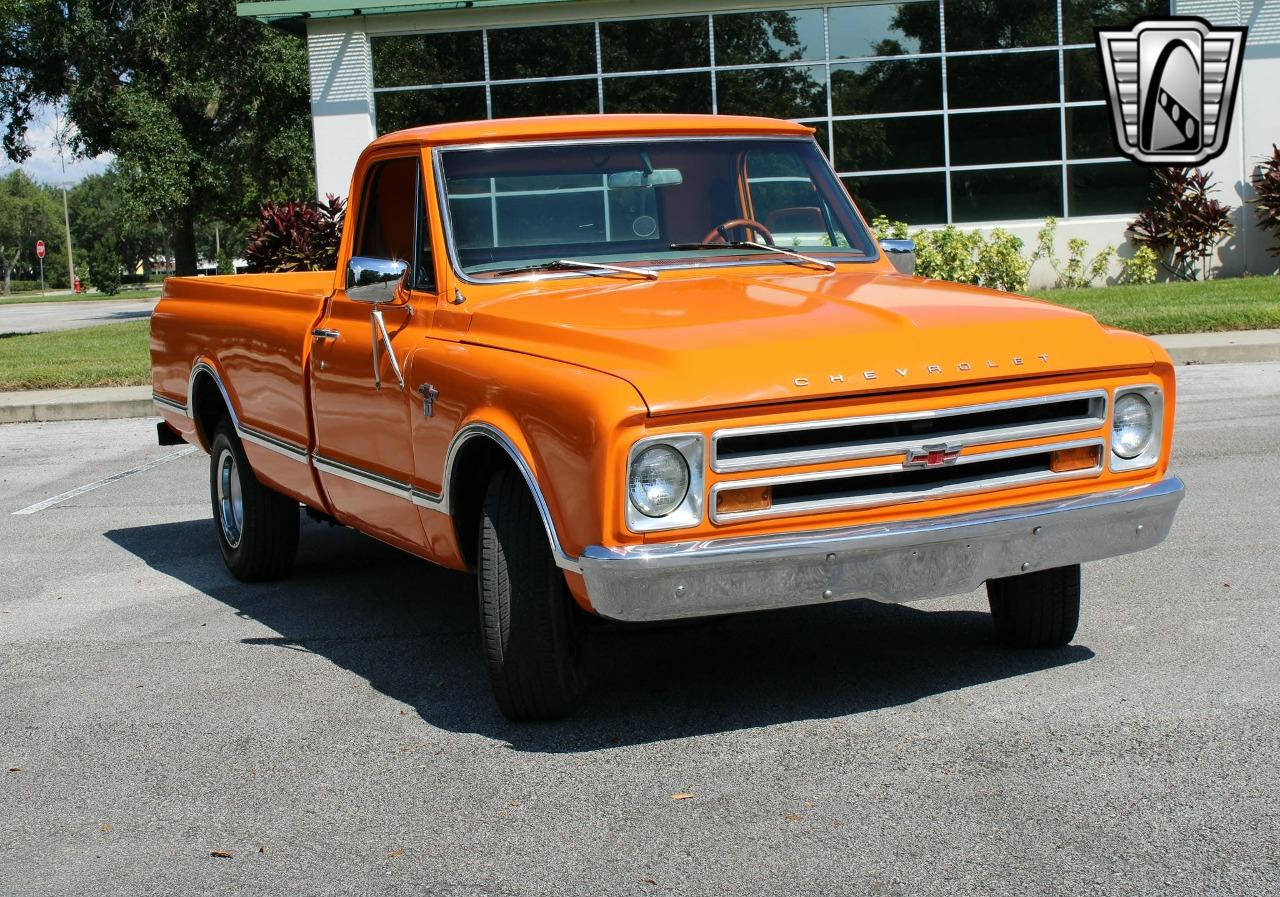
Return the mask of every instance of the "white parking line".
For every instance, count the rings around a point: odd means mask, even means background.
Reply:
[[[13,516],[33,514],[78,496],[133,475],[140,473],[191,454],[198,450],[194,445],[135,467],[88,484],[80,486],[12,513]]]

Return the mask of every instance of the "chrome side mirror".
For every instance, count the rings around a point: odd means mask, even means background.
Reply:
[[[409,266],[403,260],[354,256],[348,262],[346,280],[346,296],[353,300],[377,305],[386,304],[401,304],[407,300],[407,291],[403,289]]]
[[[914,273],[916,262],[915,254],[916,248],[914,241],[910,239],[886,239],[880,241],[880,245],[896,269],[901,273],[909,275]]]

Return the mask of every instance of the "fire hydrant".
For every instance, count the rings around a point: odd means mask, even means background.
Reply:
[[[78,276],[74,278],[73,287],[75,294],[79,294],[83,293],[83,288],[81,279]]]

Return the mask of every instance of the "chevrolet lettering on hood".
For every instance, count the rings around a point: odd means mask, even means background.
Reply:
[[[987,359],[979,365],[969,361],[962,361],[954,364],[953,370],[962,373],[1000,369],[1003,365],[994,359]],[[920,368],[898,367],[892,368],[892,373],[904,378],[910,376],[913,372],[923,370],[926,374],[937,376],[947,374],[947,369],[938,364],[929,364]],[[1049,361],[1049,354],[1040,354],[1033,356],[1013,356],[1007,360],[1011,367],[1022,367],[1028,364],[1028,357],[1047,365]],[[881,370],[865,370],[851,375],[853,379],[868,381],[881,380]],[[847,382],[850,377],[843,372],[828,374],[825,379],[830,383],[835,384]],[[811,386],[813,381],[809,376],[794,377],[793,385],[800,388]]]

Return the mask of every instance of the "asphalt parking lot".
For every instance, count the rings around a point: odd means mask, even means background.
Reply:
[[[322,894],[1259,895],[1280,893],[1280,464],[1280,364],[1182,367],[1175,469],[1189,486],[1172,538],[1156,551],[1086,566],[1084,611],[1076,643],[1059,652],[1010,654],[995,645],[982,593],[904,606],[857,603],[667,627],[596,629],[588,659],[594,688],[580,716],[562,724],[510,725],[496,712],[483,677],[470,579],[425,565],[350,531],[307,523],[294,579],[246,587],[224,572],[208,517],[206,456],[157,446],[149,420],[3,425],[0,439],[0,894]],[[160,460],[164,462],[32,512],[15,514],[70,490]]]

